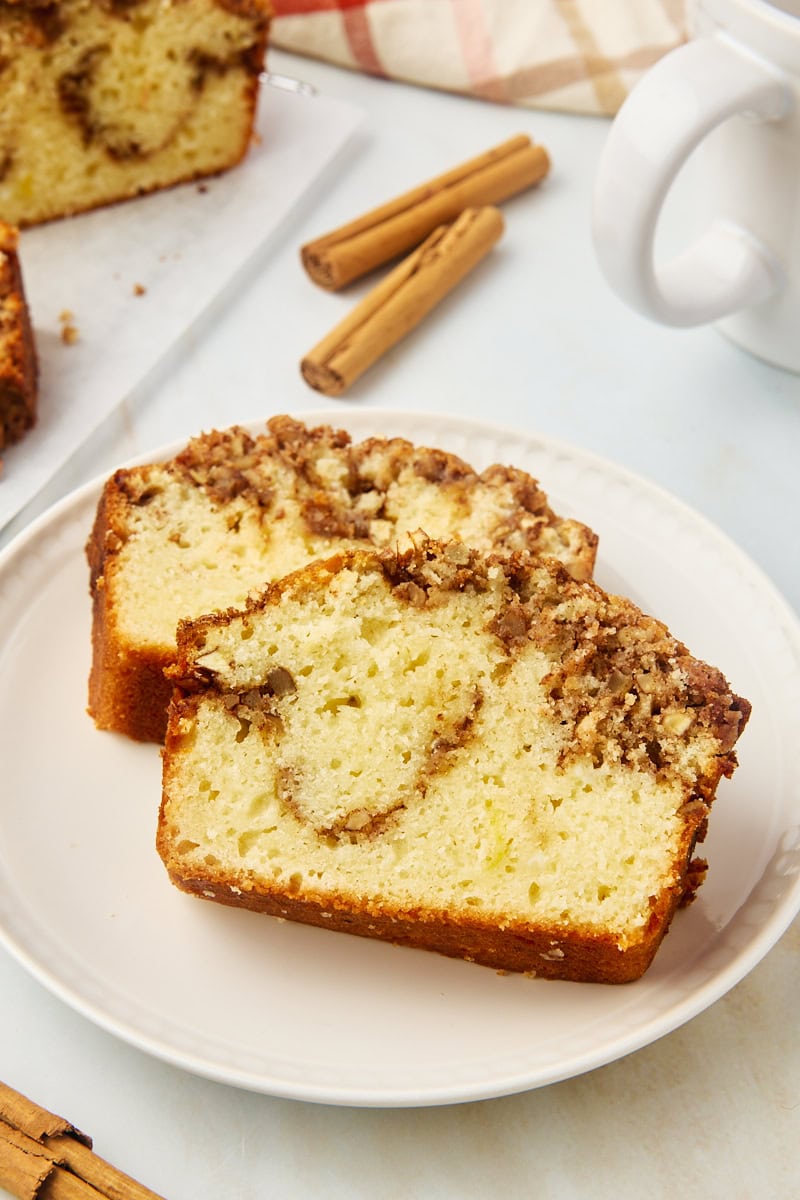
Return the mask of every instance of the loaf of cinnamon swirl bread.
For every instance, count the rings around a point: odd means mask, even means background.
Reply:
[[[226,170],[240,161],[249,147],[271,11],[267,0],[0,0],[0,218],[21,227],[76,213]]]

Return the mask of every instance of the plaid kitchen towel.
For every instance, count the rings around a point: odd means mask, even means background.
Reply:
[[[274,46],[380,76],[510,104],[593,114],[614,114],[642,73],[686,38],[685,0],[272,0],[275,11],[271,39]]]

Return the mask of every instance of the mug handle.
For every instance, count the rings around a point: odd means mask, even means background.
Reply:
[[[780,120],[792,109],[792,92],[780,71],[720,33],[688,43],[667,55],[643,77],[616,114],[600,160],[593,199],[593,237],[598,262],[609,284],[632,308],[663,324],[686,327],[707,323],[765,300],[784,284],[784,271],[772,252],[752,234],[732,221],[718,218],[695,242],[669,262],[655,264],[654,245],[657,222],[668,191],[693,149],[717,126],[738,112],[768,120]]]

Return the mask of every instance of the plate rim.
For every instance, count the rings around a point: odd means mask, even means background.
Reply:
[[[202,1056],[165,1043],[105,1011],[62,981],[6,928],[5,918],[0,911],[0,942],[26,970],[64,1003],[116,1037],[156,1057],[195,1074],[252,1091],[296,1100],[357,1107],[404,1107],[459,1103],[510,1095],[571,1078],[610,1063],[661,1038],[700,1014],[742,980],[776,944],[800,911],[800,871],[770,910],[769,919],[740,946],[722,969],[718,969],[676,1003],[630,1031],[604,1042],[601,1054],[587,1047],[533,1079],[524,1071],[516,1078],[507,1077],[489,1084],[446,1084],[401,1092],[395,1086],[385,1091],[374,1086],[331,1088],[330,1084],[267,1079],[263,1073],[212,1062]],[[800,661],[800,621],[773,581],[724,531],[682,499],[634,471],[592,451],[546,435],[454,413],[341,406],[334,409],[307,410],[291,415],[306,424],[331,424],[349,430],[354,438],[371,435],[362,426],[379,436],[403,436],[402,430],[410,424],[433,430],[468,431],[471,435],[523,442],[525,450],[563,457],[649,494],[658,505],[675,511],[717,545],[737,568],[742,569],[779,620],[781,634],[792,642],[796,656]],[[190,434],[137,456],[86,481],[49,507],[0,550],[0,583],[5,570],[45,533],[96,499],[104,483],[118,468],[168,458],[184,446]],[[252,431],[262,431],[269,416],[259,420],[232,422]],[[743,911],[753,895],[749,892],[727,925]]]

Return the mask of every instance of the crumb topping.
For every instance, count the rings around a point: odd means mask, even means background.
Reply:
[[[530,643],[542,651],[552,664],[544,683],[557,723],[574,734],[561,759],[589,754],[594,763],[623,762],[657,774],[684,769],[686,733],[704,733],[715,740],[727,776],[736,764],[731,752],[750,714],[749,703],[733,695],[721,672],[695,659],[661,622],[644,614],[623,598],[607,595],[593,583],[578,583],[554,562],[531,565],[518,557],[505,560],[492,555],[488,562],[459,543],[439,546],[420,542],[402,552],[384,551],[380,561],[397,594],[416,607],[437,603],[442,593],[470,588],[480,593],[490,588],[493,575],[502,572],[508,592],[487,626],[511,656]]]
[[[568,557],[569,539],[552,539],[563,524],[551,509],[538,482],[519,469],[495,464],[479,475],[472,467],[448,451],[416,446],[401,438],[371,438],[354,445],[346,432],[325,426],[311,429],[285,415],[268,421],[268,433],[254,437],[241,428],[212,432],[192,441],[175,462],[175,469],[195,486],[205,489],[213,503],[223,505],[239,495],[267,513],[277,502],[279,477],[281,497],[287,489],[297,503],[308,532],[316,536],[383,543],[405,516],[402,496],[412,496],[417,523],[425,524],[425,516],[435,520],[434,509],[447,505],[446,517],[438,517],[440,526],[475,515],[495,544]],[[593,558],[596,539],[587,528],[573,524],[586,548],[586,557]],[[425,529],[432,536],[439,536],[441,528]],[[579,570],[590,574],[584,563]]]

